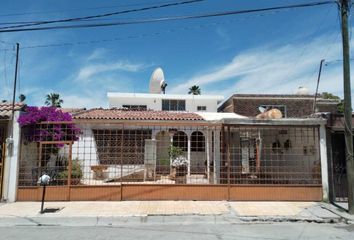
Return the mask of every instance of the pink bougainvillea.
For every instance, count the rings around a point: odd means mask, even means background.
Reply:
[[[72,123],[72,116],[68,113],[64,112],[58,108],[54,107],[26,107],[25,112],[18,118],[18,122],[25,131],[25,138],[29,141],[33,142],[50,141],[77,141],[81,130]]]

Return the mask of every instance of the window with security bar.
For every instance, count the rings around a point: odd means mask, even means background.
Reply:
[[[186,105],[185,100],[177,100],[167,99],[163,99],[162,102],[162,110],[165,111],[185,111],[186,109]]]

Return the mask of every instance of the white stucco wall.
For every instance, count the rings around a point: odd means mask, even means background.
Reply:
[[[198,106],[207,106],[205,111],[210,112],[217,112],[217,104],[223,100],[223,96],[207,95],[190,95],[154,94],[142,94],[120,93],[108,93],[109,107],[112,108],[121,108],[125,105],[146,105],[148,109],[157,110],[162,110],[162,99],[179,100],[186,100],[186,111],[196,112]]]
[[[19,116],[19,112],[15,112],[14,121],[9,124],[9,133],[11,130],[13,134],[12,140],[12,144],[6,144],[7,149],[6,149],[4,174],[3,189],[2,199],[6,200],[8,202],[16,202],[16,197],[18,182],[19,157],[19,155],[21,130],[17,120]]]

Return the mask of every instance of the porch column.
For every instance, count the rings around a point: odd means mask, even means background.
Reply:
[[[152,140],[156,140],[156,138],[157,134],[161,131],[159,130],[153,129],[152,132],[151,138]]]
[[[207,162],[206,166],[207,164],[206,168],[207,166],[207,177],[209,183],[210,173],[210,149],[209,140],[210,142],[209,135],[209,130],[207,130],[206,133],[206,144]]]
[[[220,160],[221,156],[220,149],[220,129],[216,129],[215,131],[214,129],[214,183],[220,183]]]
[[[170,139],[170,146],[173,146],[173,138],[174,134],[173,133],[169,133]],[[173,160],[171,156],[170,157],[170,167],[172,167],[172,162]]]
[[[323,201],[328,202],[329,198],[328,177],[328,164],[327,157],[326,138],[326,131],[325,126],[326,125],[322,124],[320,126],[319,132],[320,130],[320,151],[321,169],[322,189],[323,196],[322,198]]]
[[[191,162],[191,134],[187,134],[188,139],[187,152],[188,165],[188,169],[187,172],[188,176],[190,176]]]

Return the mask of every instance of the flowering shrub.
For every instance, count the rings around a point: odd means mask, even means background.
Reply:
[[[24,114],[20,115],[18,119],[19,124],[25,131],[25,139],[31,142],[50,141],[77,141],[80,133],[80,129],[75,126],[72,122],[72,118],[70,114],[61,111],[61,110],[54,107],[27,107]],[[68,123],[59,123],[61,122],[70,122]]]

